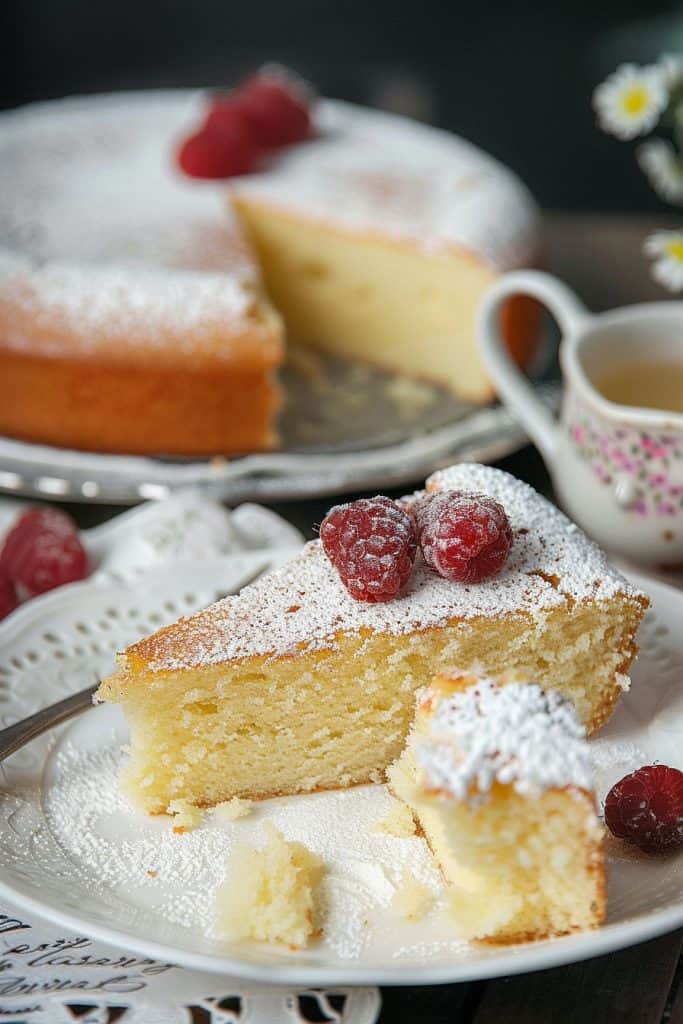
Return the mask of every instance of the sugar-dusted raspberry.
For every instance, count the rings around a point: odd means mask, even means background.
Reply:
[[[19,602],[14,585],[11,580],[2,569],[0,572],[0,620],[4,619],[8,614],[16,608]]]
[[[297,78],[281,69],[266,68],[246,81],[239,90],[235,98],[241,111],[247,118],[257,143],[266,148],[274,148],[301,142],[311,135],[310,97]]]
[[[412,508],[417,527],[419,540],[425,561],[443,577],[454,582],[475,583],[498,574],[508,558],[512,545],[512,530],[503,506],[487,495],[453,491],[424,496]]]
[[[249,173],[255,169],[259,153],[246,122],[235,119],[232,125],[228,126],[226,118],[221,131],[205,127],[198,132],[188,137],[181,143],[177,152],[177,164],[187,176],[204,179],[221,179]]]
[[[395,597],[410,577],[417,549],[417,538],[413,520],[394,502],[383,495],[333,507],[321,524],[320,535],[323,548],[337,570],[345,587],[356,600],[368,602],[385,602]]]
[[[59,510],[51,508],[33,508],[22,514],[6,536],[0,554],[0,570],[8,576],[20,593],[31,596],[45,592],[61,585],[83,579],[88,573],[88,557],[80,541],[75,523],[70,516]]]
[[[627,775],[614,785],[608,794],[605,803],[605,823],[614,835],[630,842],[647,852],[668,851],[683,845],[683,773],[677,769],[658,764],[643,767]]]

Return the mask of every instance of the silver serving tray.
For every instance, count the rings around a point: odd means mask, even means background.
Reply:
[[[439,467],[461,460],[494,461],[520,448],[527,441],[524,431],[508,411],[499,405],[476,408],[439,388],[304,350],[292,351],[283,375],[287,400],[280,424],[282,445],[279,451],[230,458],[226,455],[200,459],[112,455],[63,449],[0,437],[0,491],[24,496],[92,503],[127,504],[164,497],[181,488],[197,486],[230,504],[250,500],[263,502],[308,498],[373,488],[392,488],[416,482]],[[541,383],[537,388],[552,406],[557,400],[557,384]]]

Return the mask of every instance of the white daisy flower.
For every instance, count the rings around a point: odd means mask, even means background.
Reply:
[[[593,105],[597,113],[600,125],[605,131],[625,140],[647,133],[656,125],[669,100],[662,69],[655,65],[640,67],[633,64],[623,64],[599,86],[594,90]]]
[[[658,64],[661,69],[665,86],[671,90],[683,85],[683,55],[679,54],[664,54],[659,59]]]
[[[637,158],[640,166],[654,189],[660,197],[673,204],[683,205],[683,161],[670,142],[660,139],[655,139],[639,145],[637,152]]]
[[[683,232],[675,231],[660,231],[652,234],[645,240],[644,247],[645,254],[655,259],[651,269],[652,276],[655,280],[672,292],[677,292],[683,290]]]

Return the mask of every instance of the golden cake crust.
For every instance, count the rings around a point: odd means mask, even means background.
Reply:
[[[90,360],[43,357],[4,351],[0,345],[0,371],[5,397],[0,407],[0,433],[38,443],[110,453],[208,455],[219,453],[237,453],[276,446],[277,438],[272,425],[282,394],[271,370],[241,370],[218,364],[191,371],[186,368],[135,367]]]

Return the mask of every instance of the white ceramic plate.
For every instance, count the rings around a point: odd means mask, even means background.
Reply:
[[[50,746],[39,740],[5,763],[5,790],[0,799],[0,892],[17,904],[68,928],[141,954],[197,969],[267,982],[314,985],[382,983],[429,984],[529,971],[606,953],[683,925],[683,854],[660,859],[629,852],[614,840],[608,843],[609,908],[607,924],[596,932],[512,947],[479,947],[459,942],[439,908],[438,879],[420,838],[396,839],[371,831],[390,801],[382,787],[363,787],[345,792],[271,801],[232,826],[217,827],[209,814],[200,831],[175,837],[167,820],[139,817],[121,800],[114,779],[125,728],[116,708],[95,708],[62,732]],[[25,609],[5,636],[1,669],[8,691],[43,692],[45,702],[84,683],[83,648],[95,650],[86,661],[92,673],[94,656],[102,672],[118,642],[119,622],[131,634],[131,614],[141,631],[158,620],[160,607],[169,618],[181,592],[200,600],[205,594],[208,567],[183,579],[168,572],[146,579],[144,588],[116,584],[85,587],[81,598],[70,587],[44,611]],[[287,835],[304,839],[322,852],[328,866],[326,939],[299,953],[246,942],[227,944],[210,938],[212,893],[223,872],[226,851],[235,838],[259,844],[264,817],[272,818]],[[663,584],[636,579],[654,598],[641,634],[642,654],[633,674],[633,689],[623,698],[615,718],[594,742],[600,796],[622,774],[655,759],[683,768],[683,635],[683,595]],[[435,888],[435,908],[422,922],[403,923],[391,909],[391,895],[404,867]]]

